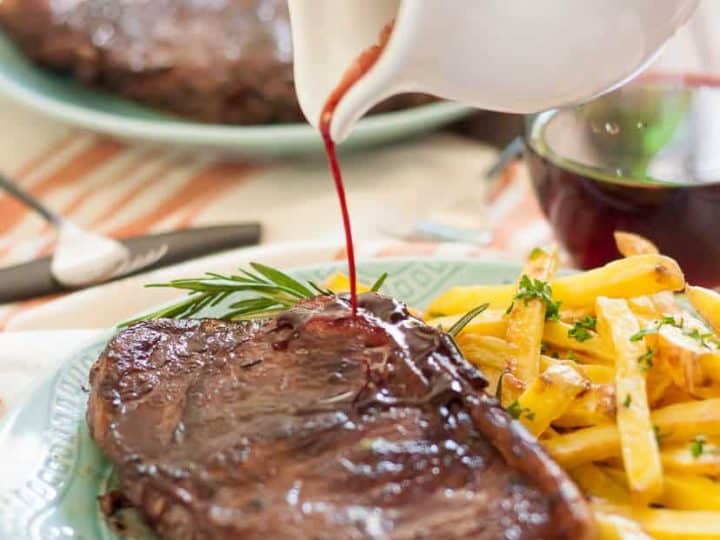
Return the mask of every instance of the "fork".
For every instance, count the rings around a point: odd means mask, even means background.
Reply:
[[[4,175],[0,174],[0,188],[36,212],[58,232],[58,243],[51,260],[51,274],[60,284],[66,287],[76,288],[98,283],[131,273],[154,263],[164,256],[168,246],[162,246],[131,257],[130,252],[122,243],[107,237],[86,230],[67,220],[45,206],[36,198],[18,186]]]

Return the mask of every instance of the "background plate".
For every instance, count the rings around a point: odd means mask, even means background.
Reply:
[[[33,64],[11,41],[6,35],[0,32],[0,90],[26,106],[63,121],[119,138],[179,146],[198,147],[231,153],[259,156],[278,156],[321,152],[323,147],[319,136],[313,128],[306,124],[288,124],[264,126],[231,126],[193,122],[175,118],[108,93],[85,88],[71,78],[54,74]],[[360,120],[350,139],[343,143],[343,148],[357,148],[375,145],[416,135],[468,115],[474,109],[453,103],[442,102],[374,116]]]
[[[105,492],[111,468],[90,439],[85,421],[89,369],[111,334],[72,356],[54,376],[39,387],[24,404],[0,424],[0,537],[4,540],[50,540],[70,538],[95,539],[118,539],[99,512],[97,496]],[[359,268],[359,278],[365,282],[371,282],[384,271],[390,274],[382,291],[400,298],[415,308],[424,308],[432,298],[451,285],[512,282],[520,271],[520,265],[500,262],[483,262],[475,260],[423,259],[384,259],[362,263]],[[312,266],[292,271],[293,275],[301,279],[321,281],[331,274],[345,268],[344,262]],[[202,312],[201,316],[212,316],[220,307]]]

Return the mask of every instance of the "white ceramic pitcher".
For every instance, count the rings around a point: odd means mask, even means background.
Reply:
[[[688,19],[699,0],[289,0],[295,59],[295,79],[300,104],[308,120],[316,127],[325,101],[353,60],[365,49],[376,42],[383,26],[395,18],[394,31],[381,57],[365,76],[350,89],[336,107],[330,134],[337,142],[344,139],[358,118],[379,101],[393,94],[412,91],[425,92],[485,109],[519,113],[528,113],[580,102],[616,87],[635,75],[653,59],[667,39]]]

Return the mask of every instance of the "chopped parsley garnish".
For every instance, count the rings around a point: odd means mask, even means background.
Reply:
[[[540,350],[541,354],[547,354],[549,347],[547,343],[543,341],[544,342],[541,342]]]
[[[661,432],[659,426],[655,425],[653,425],[653,430],[656,441],[658,445],[660,445],[662,441],[667,435],[662,433]]]
[[[668,325],[680,328],[682,327],[682,320],[678,323],[673,316],[664,316],[661,320],[654,323],[645,328],[642,329],[630,337],[630,341],[634,342],[639,341],[647,335],[657,333],[663,326]]]
[[[626,396],[624,402],[623,400],[623,405],[625,408],[629,408],[632,402],[632,396],[628,393]]]
[[[695,340],[702,346],[706,348],[710,348],[705,340],[711,339],[714,337],[712,333],[706,333],[700,332],[700,330],[694,327],[693,329],[685,332],[685,335]]]
[[[576,355],[573,350],[568,350],[566,354],[566,359],[576,362],[578,360]]]
[[[653,358],[655,354],[655,350],[651,348],[648,348],[645,353],[638,357],[637,360],[641,367],[641,371],[647,371],[653,367]]]
[[[572,328],[568,332],[568,336],[580,342],[583,342],[593,337],[593,334],[589,331],[595,331],[597,322],[596,318],[588,315],[583,318],[575,321]]]
[[[699,435],[694,438],[690,443],[690,450],[693,457],[697,459],[701,455],[703,454],[706,441],[705,436]]]
[[[535,419],[535,412],[528,408],[520,406],[519,402],[515,399],[506,409],[507,413],[514,419],[518,419],[524,415],[527,419],[531,421]]]
[[[534,279],[524,274],[520,279],[518,291],[513,300],[523,300],[526,306],[532,300],[536,299],[541,301],[545,304],[546,312],[546,320],[559,320],[559,312],[560,302],[553,301],[552,296],[552,289],[549,283],[538,279]],[[509,311],[511,310],[514,304],[511,304]]]

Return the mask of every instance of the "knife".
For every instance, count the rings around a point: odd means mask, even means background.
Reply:
[[[239,247],[255,245],[260,241],[261,227],[259,223],[240,224],[203,227],[171,232],[139,236],[120,240],[129,250],[132,257],[142,254],[153,253],[158,255],[148,258],[146,264],[133,267],[123,274],[112,277],[117,279],[221,251]],[[60,284],[53,278],[50,267],[50,256],[24,263],[0,269],[0,303],[13,302],[72,290]]]

